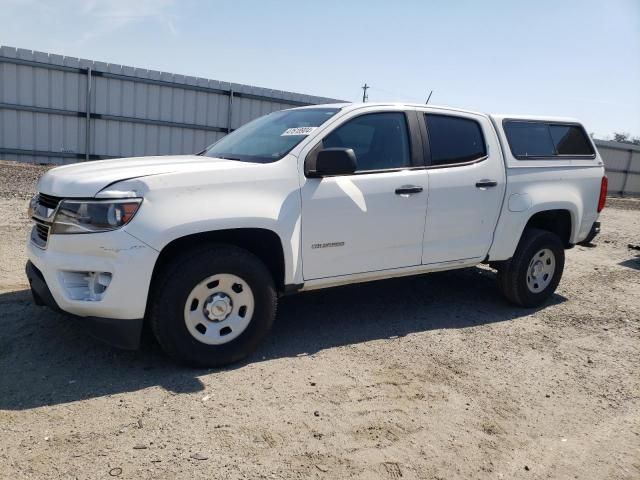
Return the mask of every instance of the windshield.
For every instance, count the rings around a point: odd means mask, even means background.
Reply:
[[[339,108],[304,108],[306,109],[290,110],[275,112],[257,119],[247,124],[230,134],[224,137],[206,150],[203,155],[210,157],[224,158],[252,162],[267,163],[276,161],[282,158],[314,130],[338,112]]]

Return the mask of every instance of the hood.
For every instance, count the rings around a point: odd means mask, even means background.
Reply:
[[[232,168],[245,168],[250,165],[244,162],[193,155],[138,157],[78,163],[59,167],[50,170],[40,178],[37,188],[38,192],[61,197],[81,197],[88,198],[93,197],[107,186],[120,181],[153,175],[182,172],[222,170]]]

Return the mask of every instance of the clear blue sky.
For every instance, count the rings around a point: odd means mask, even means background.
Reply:
[[[640,0],[592,0],[480,1],[466,0],[395,1],[299,0],[295,1],[115,0],[0,0],[1,21],[0,44],[159,70],[349,100],[359,100],[364,81],[371,85],[370,101],[394,100],[424,102],[430,89],[435,90],[430,103],[496,112],[575,116],[585,122],[588,130],[603,138],[618,130],[640,136]]]

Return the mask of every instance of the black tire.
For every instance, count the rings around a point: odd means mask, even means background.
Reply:
[[[523,307],[536,307],[545,302],[555,291],[561,279],[565,263],[564,247],[559,237],[553,233],[543,230],[530,228],[525,230],[512,259],[501,264],[497,274],[498,285],[502,293],[510,302]],[[555,268],[550,282],[545,288],[538,292],[531,291],[527,283],[529,266],[534,256],[544,249],[550,250],[555,258]]]
[[[229,245],[219,244],[210,244],[174,258],[162,271],[154,285],[149,311],[149,320],[155,336],[163,350],[178,361],[192,366],[207,367],[219,367],[238,361],[250,354],[267,334],[273,323],[276,311],[277,297],[273,279],[269,271],[260,259],[246,250]],[[197,340],[189,331],[185,322],[185,304],[193,288],[212,275],[225,273],[234,275],[244,280],[250,287],[253,293],[255,308],[249,323],[238,337],[222,345],[210,345]]]

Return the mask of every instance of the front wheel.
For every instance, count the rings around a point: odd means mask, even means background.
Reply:
[[[555,292],[563,273],[565,257],[563,244],[558,236],[545,230],[530,228],[525,231],[512,259],[500,266],[498,273],[498,284],[501,291],[509,301],[520,306],[529,307],[539,306]]]
[[[251,353],[266,334],[273,323],[276,307],[276,293],[273,280],[266,266],[250,252],[228,245],[209,245],[196,251],[187,253],[176,258],[165,267],[156,283],[150,307],[150,322],[155,335],[162,348],[171,356],[190,365],[210,367],[222,366],[239,360]]]

